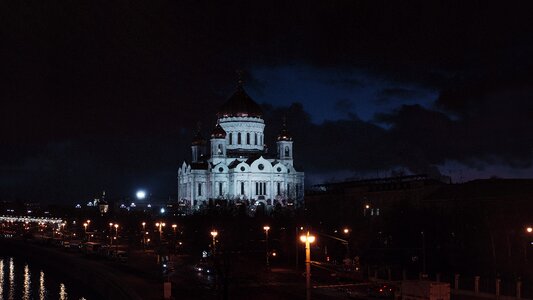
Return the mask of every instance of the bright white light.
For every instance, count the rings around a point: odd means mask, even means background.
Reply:
[[[161,213],[165,213],[165,209],[163,208],[161,208],[160,211]]]
[[[146,192],[142,190],[140,190],[136,192],[136,195],[137,199],[142,200],[143,198],[144,200],[146,196]]]

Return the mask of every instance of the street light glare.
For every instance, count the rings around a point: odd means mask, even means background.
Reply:
[[[531,227],[527,227],[526,230],[528,233],[532,233],[533,232],[533,228]]]
[[[262,228],[266,231],[267,231],[271,228],[269,226],[265,226]]]
[[[301,235],[300,238],[301,242],[306,243],[306,242],[313,243],[315,240],[315,236],[311,235],[307,236],[305,235]]]
[[[146,196],[146,192],[142,190],[140,190],[136,192],[136,195],[137,199],[142,200],[143,198],[144,200]]]
[[[216,231],[211,231],[210,234],[214,237],[216,237],[218,234],[218,232]]]

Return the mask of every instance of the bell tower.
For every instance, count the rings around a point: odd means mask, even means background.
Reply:
[[[206,141],[202,136],[200,132],[200,124],[198,124],[196,133],[193,139],[191,146],[192,158],[192,162],[199,162],[202,156],[203,157],[206,153]]]
[[[221,127],[219,123],[217,123],[211,134],[211,138],[210,142],[211,146],[211,156],[213,159],[213,163],[217,164],[219,162],[215,162],[215,160],[222,159],[226,158],[226,131]]]
[[[286,121],[284,117],[282,128],[280,132],[277,137],[277,158],[281,161],[285,162],[292,166],[293,164],[293,141],[292,137],[288,131],[286,125]]]

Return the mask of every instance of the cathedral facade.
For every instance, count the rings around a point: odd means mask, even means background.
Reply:
[[[283,127],[277,137],[277,152],[272,158],[267,155],[266,146],[264,142],[264,132],[265,124],[261,107],[247,94],[240,83],[236,91],[219,109],[217,113],[217,123],[211,133],[209,143],[204,139],[198,131],[192,142],[191,148],[192,158],[190,163],[183,162],[178,171],[178,191],[179,199],[191,209],[195,210],[203,206],[213,204],[220,200],[236,203],[246,203],[250,205],[263,205],[267,208],[274,206],[303,206],[304,188],[304,173],[296,170],[293,163],[293,138],[289,133],[284,122]]]

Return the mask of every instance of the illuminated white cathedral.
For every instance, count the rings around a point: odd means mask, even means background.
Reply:
[[[178,192],[180,200],[192,209],[197,209],[205,205],[212,205],[222,200],[237,203],[247,203],[251,205],[264,205],[268,208],[274,206],[299,206],[303,204],[304,188],[304,173],[296,170],[293,164],[293,140],[286,127],[285,121],[282,129],[277,137],[277,153],[272,157],[268,157],[264,140],[264,130],[265,126],[262,108],[249,97],[240,83],[236,90],[226,103],[221,106],[217,114],[218,120],[211,134],[209,144],[198,131],[192,142],[192,159],[190,164],[183,162],[178,172]]]

